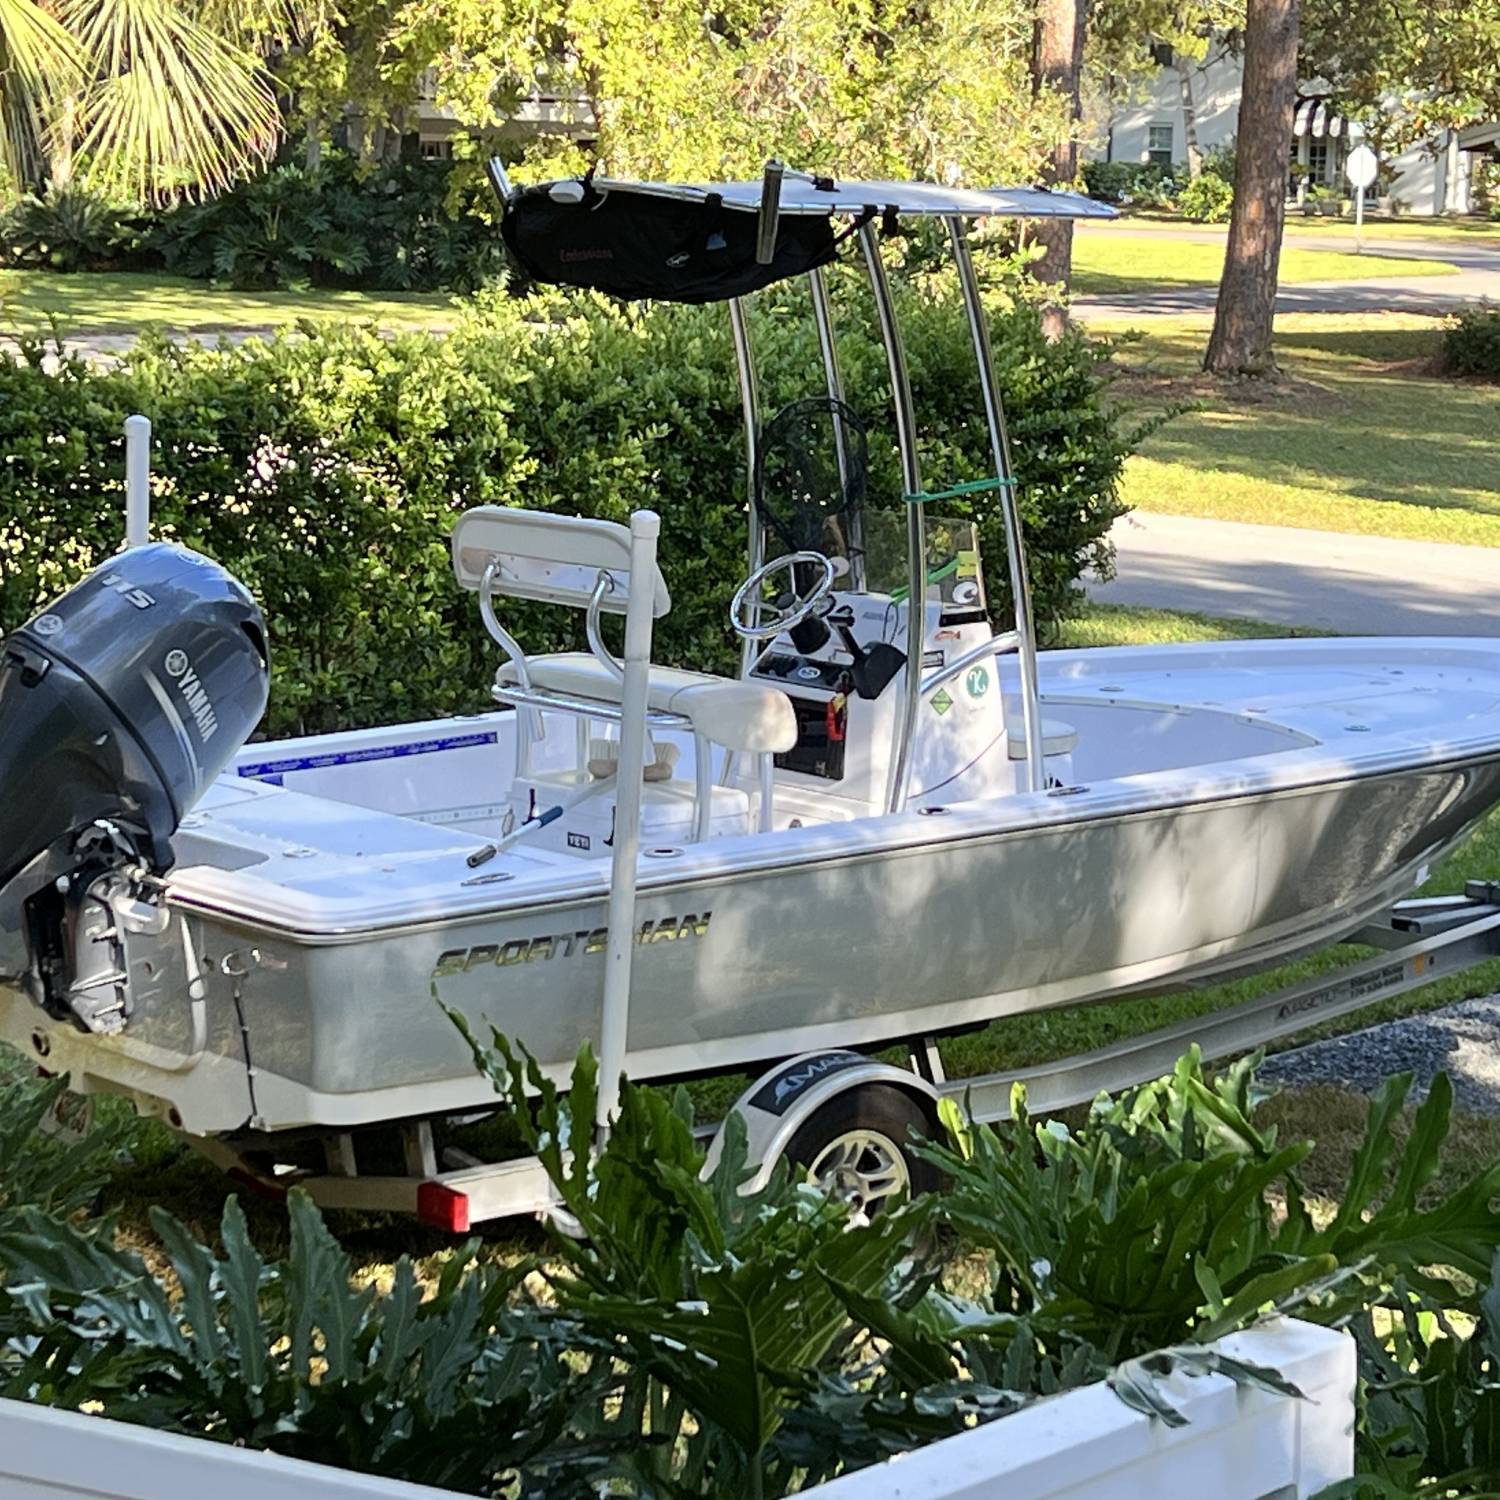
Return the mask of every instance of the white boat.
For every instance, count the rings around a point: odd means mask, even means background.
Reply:
[[[937,1038],[1002,1017],[1245,972],[1354,934],[1392,906],[1500,797],[1500,652],[1481,639],[1295,639],[1036,653],[1002,409],[965,239],[965,219],[981,213],[1094,214],[1098,206],[1067,195],[972,193],[917,184],[835,184],[769,174],[765,182],[699,190],[605,183],[555,185],[510,198],[506,230],[523,255],[586,268],[575,278],[610,286],[607,262],[567,251],[572,224],[606,203],[649,243],[657,210],[703,209],[732,228],[717,276],[742,293],[791,267],[808,275],[824,353],[824,393],[761,423],[742,303],[733,299],[753,479],[749,568],[731,612],[746,649],[739,679],[649,665],[651,625],[671,608],[648,510],[629,525],[485,506],[462,515],[452,537],[455,576],[498,646],[493,712],[285,742],[245,743],[266,701],[264,628],[247,594],[210,563],[162,543],[126,551],[5,642],[0,691],[0,769],[13,793],[0,825],[0,1036],[88,1090],[122,1092],[228,1160],[272,1170],[315,1140],[352,1180],[356,1132],[403,1121],[413,1181],[436,1175],[428,1124],[496,1104],[441,1003],[520,1041],[560,1080],[585,1040],[598,1040],[607,1083],[749,1069],[807,1053]],[[891,212],[946,220],[968,302],[997,471],[986,484],[924,490],[900,343],[874,229]],[[862,423],[844,404],[819,256],[834,253],[830,221],[853,215],[886,337],[907,496],[899,512],[863,504]],[[1008,521],[1013,628],[992,631],[973,526],[932,516],[947,496],[989,491]],[[588,651],[529,657],[504,625],[508,597],[583,610]],[[623,659],[604,640],[608,615],[626,616]]]

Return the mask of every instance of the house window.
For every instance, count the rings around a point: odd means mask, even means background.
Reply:
[[[1174,143],[1174,126],[1169,123],[1149,125],[1147,159],[1151,164],[1168,167],[1172,166],[1175,160]]]
[[[1174,49],[1171,43],[1152,42],[1150,46],[1150,56],[1155,65],[1162,68],[1171,67],[1174,63]]]
[[[420,153],[423,158],[447,160],[453,158],[453,141],[448,138],[427,138],[420,141]]]
[[[1330,143],[1326,136],[1309,138],[1308,149],[1308,157],[1309,181],[1315,185],[1329,183]]]

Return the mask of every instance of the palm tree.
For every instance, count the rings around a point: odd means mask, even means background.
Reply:
[[[0,159],[23,184],[37,185],[46,160],[54,179],[70,176],[75,153],[90,183],[135,199],[159,200],[219,191],[268,162],[282,133],[282,120],[272,81],[249,42],[278,32],[298,9],[295,0],[6,0],[0,0]]]
[[[0,0],[0,168],[17,182],[33,182],[42,167],[44,140],[49,121],[62,101],[83,84],[83,58],[72,35],[33,0]]]

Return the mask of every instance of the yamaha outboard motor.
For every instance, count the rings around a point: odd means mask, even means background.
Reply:
[[[148,923],[156,919],[151,883],[172,865],[171,839],[182,818],[249,737],[266,706],[269,678],[264,619],[247,590],[217,564],[183,547],[161,543],[128,550],[104,565],[0,643],[0,976],[20,981],[49,1012],[100,1033],[118,1030],[128,1018],[128,993],[101,943],[99,972],[83,973],[79,955],[92,945],[75,941],[86,908]]]

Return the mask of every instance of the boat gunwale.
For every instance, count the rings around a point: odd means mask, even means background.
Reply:
[[[1500,762],[1499,731],[1487,749],[1466,750],[1449,758],[1373,767],[1336,778],[1315,778],[1257,789],[1234,789],[1220,795],[1200,794],[1145,806],[1103,809],[1091,814],[1088,804],[1039,792],[983,802],[1047,799],[1064,810],[1063,816],[1006,828],[975,829],[945,824],[939,838],[865,844],[844,850],[819,849],[787,860],[761,857],[743,867],[691,873],[642,869],[640,893],[654,896],[701,886],[729,886],[780,872],[859,864],[875,858],[918,857],[939,848],[1010,842],[1048,830],[1059,831],[1082,824],[1110,825],[1179,815],[1186,809],[1206,809],[1279,800],[1409,775],[1455,773]],[[247,933],[268,935],[308,947],[350,946],[402,934],[455,929],[533,911],[568,911],[607,900],[608,882],[599,878],[588,892],[562,895],[538,892],[532,897],[455,910],[438,916],[428,914],[366,923],[304,927],[230,909],[218,899],[186,890],[169,875],[164,898],[169,906]],[[910,821],[922,815],[916,812],[856,822]]]

